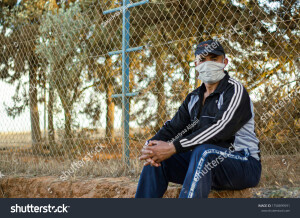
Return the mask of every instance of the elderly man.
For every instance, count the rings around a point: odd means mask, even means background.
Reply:
[[[173,118],[165,123],[155,136],[148,140],[142,150],[141,160],[145,161],[144,167],[141,173],[135,198],[161,198],[167,189],[169,182],[183,184],[179,198],[207,198],[211,189],[221,190],[226,189],[243,189],[256,186],[259,182],[261,174],[261,167],[259,143],[255,133],[253,106],[248,94],[242,84],[230,77],[224,69],[228,62],[223,48],[218,41],[210,40],[198,44],[195,54],[195,67],[199,74],[199,79],[203,82],[201,86],[189,93]]]

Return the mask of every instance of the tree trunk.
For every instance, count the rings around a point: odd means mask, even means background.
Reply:
[[[50,83],[49,88],[49,95],[48,108],[47,106],[48,112],[48,135],[50,147],[52,148],[52,151],[54,147],[55,149],[55,136],[53,120],[53,112],[54,94],[54,90]]]
[[[41,133],[39,119],[38,103],[37,94],[37,69],[33,61],[30,61],[29,66],[29,91],[30,111],[31,129],[32,147],[33,153],[37,154],[41,152],[41,145],[42,147],[41,140]]]
[[[185,94],[184,93],[185,98],[187,96],[189,92],[190,80],[190,68],[188,64],[185,60],[181,60],[183,61],[182,65],[185,67],[183,67],[184,73],[184,84],[185,84],[184,88],[184,92]],[[181,99],[182,102],[185,99]]]
[[[111,96],[113,93],[112,75],[110,73],[112,70],[112,61],[110,57],[106,57],[106,79],[105,83],[106,101],[107,110],[106,121],[106,137],[110,142],[111,143],[115,143],[114,123],[114,114],[115,106],[113,100]]]
[[[184,91],[183,96],[185,97],[187,96],[189,92],[190,82],[190,68],[189,64],[187,60],[188,59],[187,55],[186,57],[182,56],[185,55],[189,52],[188,51],[187,49],[182,49],[185,51],[183,51],[180,49],[174,49],[173,52],[174,55],[180,64],[183,70],[183,77],[184,77],[183,81],[185,85],[182,87]],[[185,45],[184,44],[180,47],[184,48],[188,45]],[[197,82],[195,80],[195,87]],[[185,99],[179,99],[182,101]]]
[[[113,91],[113,87],[111,83],[109,83],[107,87],[106,101],[107,107],[106,125],[106,136],[110,141],[111,143],[115,143],[114,124],[114,108],[115,106],[111,96]]]
[[[164,68],[163,64],[162,59],[159,55],[156,59],[156,86],[157,94],[156,92],[158,104],[157,105],[157,116],[156,114],[157,120],[157,124],[155,128],[155,132],[157,132],[164,124],[167,120],[166,105],[165,88],[164,90],[165,79],[163,74],[164,72]],[[158,54],[161,54],[162,52],[163,51],[158,51]]]
[[[67,147],[67,148],[71,148],[73,147],[73,143],[71,127],[72,120],[71,117],[71,111],[70,107],[66,107],[64,108],[65,124],[65,143]]]
[[[58,93],[60,99],[64,110],[65,123],[64,128],[65,132],[64,135],[63,144],[64,144],[66,149],[70,149],[72,148],[74,144],[73,141],[71,128],[72,120],[71,111],[72,113],[72,104],[67,94],[66,95],[67,90],[64,90],[63,87],[61,87],[57,86],[56,89]],[[70,152],[70,150],[66,150],[69,152]]]

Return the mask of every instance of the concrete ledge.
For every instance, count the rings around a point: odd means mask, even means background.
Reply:
[[[134,182],[127,177],[111,178],[107,178],[79,179],[71,181],[62,181],[55,177],[48,176],[46,177],[35,177],[31,178],[19,177],[6,177],[0,180],[0,198],[133,198],[136,191],[137,182]],[[209,198],[252,198],[251,189],[240,190],[240,191],[235,190],[217,191],[212,191],[209,196]],[[166,198],[178,198],[181,188],[182,187],[174,187],[170,186],[163,197]]]

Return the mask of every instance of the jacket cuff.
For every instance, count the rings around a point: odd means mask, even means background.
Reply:
[[[180,153],[184,152],[184,150],[180,142],[178,141],[180,140],[174,140],[173,143],[175,147],[176,151],[176,153]]]

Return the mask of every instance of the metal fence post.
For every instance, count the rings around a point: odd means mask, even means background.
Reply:
[[[130,13],[129,8],[141,5],[149,2],[149,0],[129,4],[131,0],[123,0],[123,5],[117,8],[108,10],[103,12],[105,14],[112,13],[120,10],[123,12],[122,27],[122,50],[118,51],[109,52],[109,55],[122,54],[122,94],[111,95],[114,97],[122,97],[122,112],[123,134],[123,152],[122,154],[123,160],[128,168],[130,167],[130,160],[129,137],[129,97],[139,94],[137,93],[129,93],[129,65],[130,61],[128,52],[136,51],[142,49],[143,47],[130,48],[129,44],[130,32]]]

